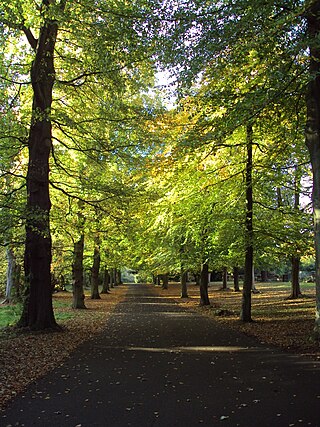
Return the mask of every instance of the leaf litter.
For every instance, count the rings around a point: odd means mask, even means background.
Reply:
[[[115,307],[124,297],[127,287],[122,285],[114,288],[111,295],[101,294],[101,300],[86,299],[87,310],[75,310],[71,308],[72,302],[72,294],[68,292],[61,292],[54,295],[53,299],[61,302],[55,312],[66,314],[58,323],[64,331],[47,333],[33,332],[21,332],[13,328],[4,328],[0,333],[0,410],[4,409],[10,400],[23,391],[27,386],[58,366],[83,342],[89,339],[103,330],[110,315]]]

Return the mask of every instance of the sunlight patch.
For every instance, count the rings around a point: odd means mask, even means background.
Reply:
[[[131,351],[159,352],[179,353],[200,352],[231,352],[246,351],[250,350],[251,352],[254,348],[235,346],[189,346],[187,347],[175,347],[169,348],[147,347],[127,347],[124,349]]]

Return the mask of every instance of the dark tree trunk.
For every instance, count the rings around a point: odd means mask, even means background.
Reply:
[[[222,273],[222,289],[223,291],[227,290],[228,286],[227,285],[227,280],[228,274],[227,267],[224,267]]]
[[[91,271],[91,299],[101,299],[99,292],[99,282],[100,260],[100,240],[98,235],[96,235],[95,238],[95,242],[93,259],[93,263]]]
[[[246,210],[245,233],[245,263],[244,282],[242,296],[242,304],[240,316],[240,319],[245,322],[252,322],[251,311],[251,292],[253,288],[253,199],[252,176],[252,169],[253,167],[252,158],[253,132],[252,125],[247,125],[247,145],[246,180]]]
[[[73,290],[73,300],[72,307],[75,309],[85,309],[86,307],[84,302],[85,298],[84,291],[84,277],[83,264],[84,242],[84,232],[80,236],[79,240],[74,243],[74,249],[72,270],[72,274],[73,284],[72,282]]]
[[[115,269],[111,268],[110,273],[110,288],[114,288],[115,283],[114,270]]]
[[[200,278],[200,304],[201,306],[205,306],[210,305],[209,297],[208,293],[209,273],[209,268],[208,263],[204,262],[201,267]]]
[[[265,270],[261,270],[261,282],[267,282],[268,280],[268,272]]]
[[[302,296],[301,291],[299,278],[300,262],[300,256],[294,254],[291,258],[291,292],[290,299],[296,299]],[[294,185],[295,189],[295,194],[294,207],[295,211],[299,212],[300,204],[300,195],[301,187],[300,189],[301,176],[298,165],[297,165],[295,169],[295,181]]]
[[[289,280],[289,274],[288,273],[284,273],[282,276],[282,281],[284,282],[288,282]]]
[[[300,263],[300,257],[294,256],[291,259],[292,270],[291,287],[291,294],[289,298],[291,299],[295,299],[299,298],[302,294],[301,293],[299,277]]]
[[[110,274],[107,268],[105,268],[104,271],[103,284],[101,292],[103,294],[109,294],[110,288]]]
[[[188,298],[187,283],[187,277],[188,273],[186,271],[182,271],[181,274],[181,298]]]
[[[116,281],[117,285],[121,285],[122,283],[122,278],[121,271],[120,269],[116,269]]]
[[[310,74],[310,79],[306,96],[307,118],[305,134],[306,138],[306,144],[309,150],[313,174],[313,200],[314,222],[314,231],[316,259],[315,277],[316,283],[316,313],[315,326],[314,330],[316,338],[320,339],[320,49],[319,45],[320,25],[320,2],[313,2],[308,10],[307,21],[307,31],[311,40],[309,66]]]
[[[234,289],[235,292],[239,292],[240,291],[239,282],[239,267],[234,267],[233,270]]]
[[[200,286],[201,277],[201,273],[194,273],[195,283],[195,285]]]
[[[57,328],[52,305],[51,262],[51,241],[49,217],[51,205],[49,194],[49,158],[51,150],[52,140],[51,111],[53,84],[55,79],[54,60],[54,49],[58,30],[57,21],[46,19],[40,30],[38,41],[33,37],[30,31],[25,31],[29,41],[35,52],[35,56],[31,69],[31,79],[33,91],[32,120],[29,132],[28,146],[29,150],[29,159],[27,177],[26,241],[25,248],[24,265],[26,281],[26,292],[23,310],[18,326],[41,330],[49,328]],[[50,8],[49,2],[43,2],[42,8]]]
[[[164,274],[162,276],[162,289],[167,290],[168,288],[169,281],[169,277],[168,273]]]
[[[113,280],[114,286],[118,286],[120,285],[119,278],[119,270],[118,272],[117,268],[113,268],[112,270]]]

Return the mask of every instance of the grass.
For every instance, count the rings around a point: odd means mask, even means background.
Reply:
[[[8,304],[0,305],[0,328],[4,328],[9,326],[13,326],[20,318],[22,310],[22,303],[17,303],[15,304]],[[53,303],[55,318],[58,323],[63,320],[71,319],[76,316],[76,311],[72,310],[70,302],[59,301],[59,299],[53,298]]]
[[[0,305],[0,328],[1,328],[14,325],[19,319],[21,314],[22,306],[21,304],[11,304],[9,305]]]

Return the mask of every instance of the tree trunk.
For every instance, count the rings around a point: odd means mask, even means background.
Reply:
[[[120,269],[116,269],[116,281],[117,285],[121,285],[122,283],[122,278],[121,271]]]
[[[292,268],[291,275],[291,292],[290,299],[295,299],[299,298],[302,294],[301,293],[299,278],[300,262],[300,256],[294,254],[291,258],[291,264]],[[300,190],[301,174],[299,173],[299,169],[298,164],[295,169],[294,195],[294,207],[295,211],[299,212],[300,202]]]
[[[320,2],[313,2],[308,10],[307,21],[307,33],[311,40],[309,64],[310,78],[306,95],[307,120],[305,132],[306,142],[309,152],[312,166],[313,176],[313,200],[314,222],[314,234],[316,258],[315,274],[316,288],[316,314],[314,331],[316,339],[320,339],[320,49],[318,40],[320,33]]]
[[[74,243],[74,249],[72,270],[72,274],[73,284],[72,282],[73,290],[73,300],[72,307],[75,309],[85,309],[86,307],[84,302],[85,298],[84,291],[84,277],[83,264],[84,242],[84,232],[80,236],[79,240]]]
[[[228,274],[227,267],[225,267],[223,268],[222,277],[222,289],[220,289],[224,291],[227,290],[227,280]]]
[[[207,262],[204,262],[201,267],[200,278],[200,304],[201,306],[205,306],[210,305],[209,297],[208,293],[209,273],[209,266]]]
[[[265,270],[261,270],[261,282],[267,282],[268,280],[268,272]]]
[[[103,294],[109,294],[110,288],[110,274],[107,268],[105,268],[104,271],[103,284],[101,292]]]
[[[300,261],[300,257],[294,255],[291,259],[292,269],[291,288],[292,286],[291,292],[290,299],[296,299],[300,297],[301,296],[301,292],[299,279]]]
[[[162,285],[162,289],[166,290],[168,289],[169,277],[168,273],[162,275],[162,280],[163,284]]]
[[[239,292],[240,291],[239,282],[239,267],[234,267],[233,270],[234,290],[235,292]]]
[[[242,304],[240,316],[240,320],[247,322],[252,322],[251,311],[251,292],[253,288],[253,199],[252,176],[252,167],[253,169],[252,158],[253,132],[252,125],[247,125],[247,151],[246,174],[246,210],[245,233],[245,264],[244,281],[242,297]]]
[[[112,271],[113,276],[113,280],[114,286],[118,286],[120,285],[119,280],[119,276],[117,268],[113,268]]]
[[[35,56],[31,69],[31,79],[33,91],[32,119],[30,127],[28,144],[29,152],[29,159],[27,176],[26,239],[24,261],[24,265],[26,281],[26,292],[23,310],[18,326],[41,330],[49,328],[57,328],[52,305],[52,289],[50,268],[51,264],[51,241],[49,215],[51,206],[49,194],[49,158],[51,150],[52,140],[51,111],[53,84],[55,79],[54,60],[54,49],[56,41],[58,27],[56,21],[46,18],[40,29],[38,41],[28,32],[28,39],[35,52]],[[43,1],[42,5],[43,9],[48,9],[52,6],[47,2]]]
[[[194,273],[195,283],[196,286],[200,286],[201,280],[201,273]]]
[[[1,303],[4,304],[10,303],[14,300],[20,300],[20,267],[17,263],[13,248],[9,244],[6,249],[6,254],[8,265],[7,263],[6,285],[6,289],[5,298]]]
[[[111,268],[110,273],[110,288],[114,288],[115,281],[114,274],[114,270],[115,269]]]
[[[187,285],[187,273],[186,271],[182,271],[181,274],[181,298],[188,298]]]
[[[95,237],[95,242],[93,259],[93,263],[91,271],[91,299],[101,299],[99,292],[99,282],[100,260],[100,240],[98,234]]]

